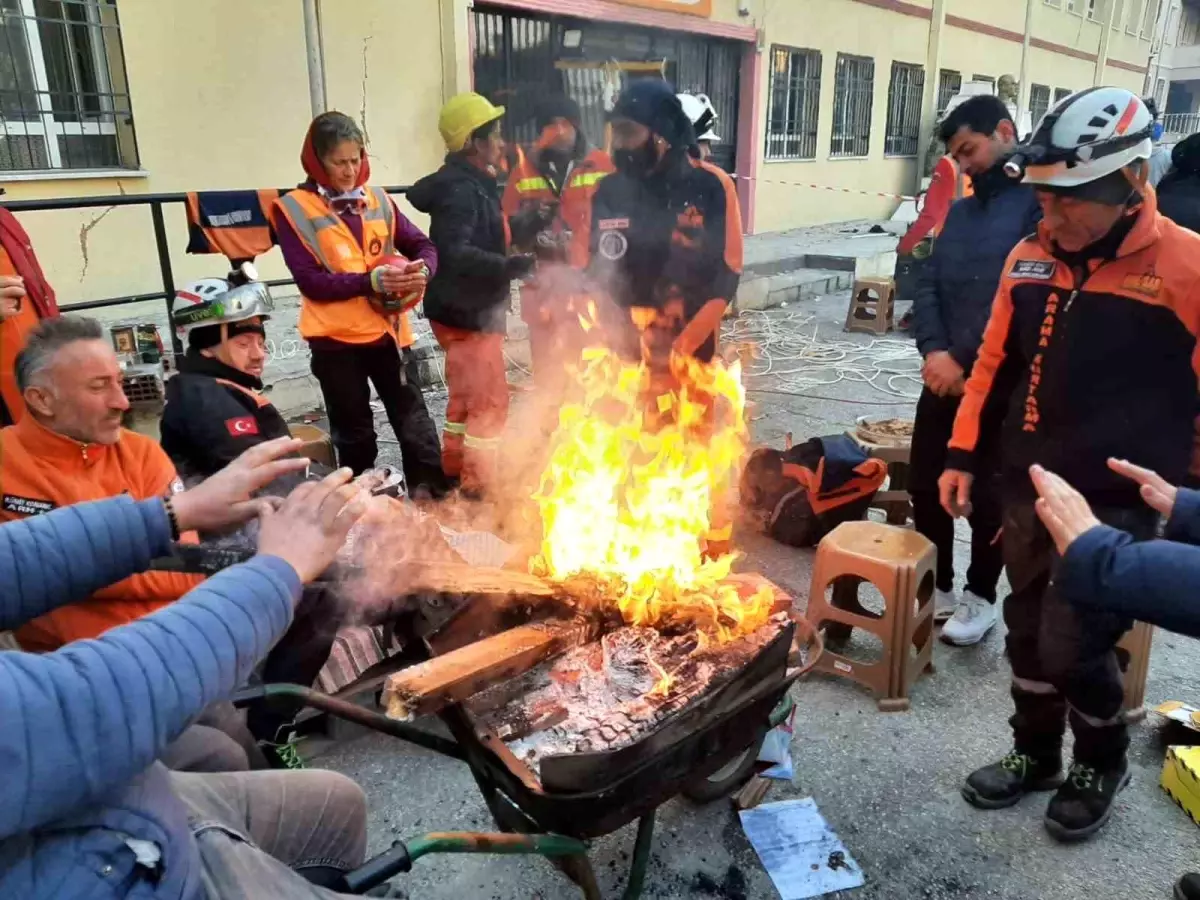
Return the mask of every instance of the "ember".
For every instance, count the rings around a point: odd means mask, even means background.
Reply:
[[[723,502],[724,487],[732,483],[746,448],[745,399],[738,366],[684,360],[673,374],[673,385],[663,388],[647,366],[624,363],[609,350],[586,350],[581,374],[582,400],[564,405],[536,500],[543,524],[542,552],[531,561],[530,571],[557,582],[588,577],[597,580],[604,600],[617,606],[628,624],[642,626],[691,625],[721,643],[754,631],[767,622],[774,598],[764,587],[747,596],[726,582],[736,555],[705,559],[701,553],[715,503]],[[665,692],[671,677],[664,672],[655,691]]]

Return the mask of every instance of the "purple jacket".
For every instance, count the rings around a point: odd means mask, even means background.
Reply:
[[[302,294],[313,301],[328,302],[344,300],[369,294],[371,290],[369,274],[330,273],[313,257],[284,216],[276,216],[273,223],[284,260]],[[437,251],[432,241],[400,212],[393,201],[395,227],[393,238],[396,251],[410,260],[422,259],[430,269],[430,278],[437,270]],[[363,237],[362,217],[353,211],[339,210],[339,214],[361,246]],[[315,187],[306,183],[301,189],[315,191]]]

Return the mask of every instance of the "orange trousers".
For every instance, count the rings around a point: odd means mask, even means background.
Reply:
[[[445,374],[449,395],[442,444],[442,464],[446,476],[459,478],[462,489],[470,493],[485,493],[495,482],[497,457],[509,410],[509,396],[503,352],[504,335],[454,328],[433,322],[433,334],[445,353]]]

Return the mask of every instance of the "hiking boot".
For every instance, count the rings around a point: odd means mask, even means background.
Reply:
[[[969,775],[961,790],[964,799],[977,808],[991,810],[1006,808],[1014,805],[1028,793],[1053,790],[1064,783],[1059,758],[1038,759],[1013,749],[1003,760],[978,770]]]
[[[1200,900],[1200,874],[1190,873],[1181,877],[1174,887],[1174,894],[1175,900]]]
[[[271,769],[290,770],[298,770],[308,768],[298,750],[299,739],[294,732],[289,732],[283,742],[277,742],[259,741],[259,747],[266,758]]]
[[[953,615],[945,625],[940,635],[944,642],[957,646],[967,646],[976,644],[984,638],[998,620],[998,611],[995,604],[967,590]]]
[[[1057,840],[1068,842],[1086,839],[1101,829],[1111,817],[1117,793],[1129,783],[1131,777],[1127,761],[1123,759],[1118,766],[1107,769],[1100,769],[1076,761],[1071,767],[1067,778],[1049,803],[1044,821],[1048,832]]]
[[[946,622],[953,617],[960,603],[960,598],[953,590],[949,591],[936,590],[935,595],[935,609],[934,616],[935,622],[940,623]]]

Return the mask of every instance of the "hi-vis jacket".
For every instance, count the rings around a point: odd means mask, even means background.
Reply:
[[[26,415],[18,423],[0,431],[0,523],[36,516],[64,506],[128,494],[136,501],[160,497],[183,488],[166,453],[153,439],[125,430],[115,445],[85,445],[47,429]],[[98,591],[82,602],[59,607],[27,623],[15,633],[24,650],[50,651],[76,640],[95,637],[110,629],[148,614],[177,599],[204,579],[196,576],[164,572],[148,572],[130,577]]]
[[[949,446],[947,469],[971,472],[976,448],[987,441],[980,435],[981,411],[988,402],[1007,402],[1002,451],[1006,487],[1010,496],[1033,497],[1028,467],[1036,462],[1063,476],[1093,503],[1115,507],[1140,506],[1137,486],[1107,469],[1106,460],[1115,456],[1156,471],[1173,484],[1181,483],[1190,468],[1200,403],[1200,237],[1159,215],[1153,190],[1149,188],[1135,220],[1112,258],[1095,259],[1075,269],[1056,256],[1043,223],[1036,234],[1019,243],[1008,257],[977,360],[968,383]]]
[[[284,217],[309,252],[328,272],[366,274],[372,271],[383,257],[394,253],[395,210],[385,191],[377,187],[367,187],[365,202],[361,216],[363,231],[361,243],[325,198],[318,192],[302,188],[291,191],[276,202],[275,209]],[[387,317],[372,305],[367,295],[328,303],[303,296],[298,330],[305,339],[328,338],[351,344],[372,343],[390,333],[401,347],[413,344],[413,337],[406,313]]]
[[[616,172],[602,181],[593,202],[590,271],[604,283],[611,297],[624,308],[653,308],[661,316],[678,317],[680,325],[690,321],[708,301],[719,299],[731,304],[736,294],[743,266],[743,239],[740,209],[732,179],[717,167],[684,155],[671,170],[650,180],[637,180]],[[716,351],[715,333],[697,352],[697,358],[708,362]]]

